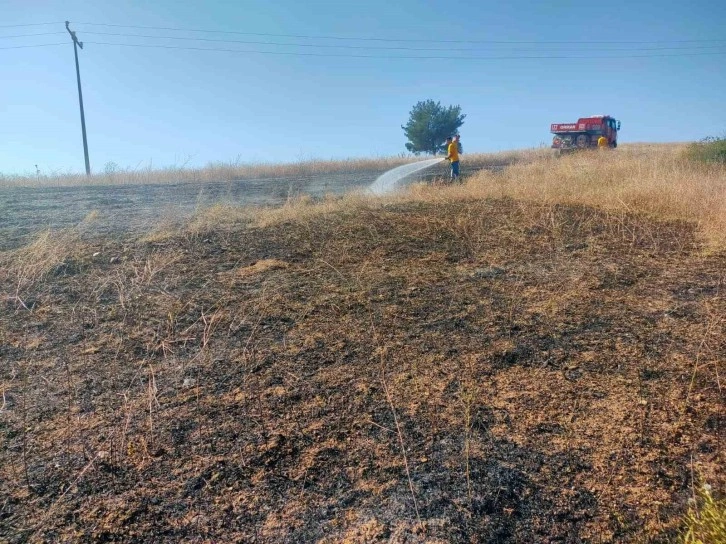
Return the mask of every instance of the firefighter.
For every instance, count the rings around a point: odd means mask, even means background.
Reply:
[[[459,177],[459,161],[458,138],[454,140],[450,137],[447,137],[446,141],[447,151],[447,156],[444,158],[450,161],[451,179],[452,181]]]
[[[602,135],[598,138],[597,143],[597,145],[599,149],[604,149],[608,147],[608,142],[607,138],[603,135]]]

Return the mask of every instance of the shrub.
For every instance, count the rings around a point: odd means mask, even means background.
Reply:
[[[703,162],[708,162],[726,164],[726,136],[724,137],[709,137],[705,138],[699,142],[691,144],[687,150],[687,154],[691,159]]]

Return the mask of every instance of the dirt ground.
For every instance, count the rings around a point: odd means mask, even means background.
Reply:
[[[370,543],[672,542],[694,488],[703,480],[724,493],[723,378],[726,343],[725,253],[703,252],[691,224],[652,221],[580,207],[536,207],[505,199],[368,207],[260,229],[246,227],[184,235],[151,243],[123,237],[81,241],[45,277],[21,282],[9,266],[0,278],[0,542],[145,542]]]

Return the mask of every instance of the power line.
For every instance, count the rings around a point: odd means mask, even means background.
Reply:
[[[447,40],[388,38],[314,35],[279,34],[205,29],[196,29],[173,27],[162,27],[103,23],[77,22],[78,25],[101,26],[107,27],[141,29],[146,30],[163,30],[183,32],[189,32],[212,33],[291,38],[308,39],[346,40],[361,41],[437,43],[501,44],[643,44],[666,43],[691,43],[726,42],[726,39],[665,40],[616,41],[618,40],[604,41],[548,41],[544,40],[536,41],[496,40]]]
[[[15,49],[26,48],[45,47],[52,46],[67,45],[67,42],[60,42],[56,43],[50,43],[42,44],[26,45],[12,46],[4,47],[0,47],[0,50]]]
[[[237,49],[191,47],[158,45],[86,41],[85,43],[96,45],[130,47],[199,51],[242,53],[268,55],[349,58],[395,59],[446,60],[505,60],[590,59],[662,58],[719,55],[726,54],[726,50],[722,51],[716,51],[689,53],[626,55],[513,55],[487,56],[474,56],[418,55],[414,56],[406,55],[375,55],[316,53],[281,51],[243,50]],[[685,50],[721,48],[725,46],[711,46],[676,48],[652,48],[630,49],[637,51]],[[0,50],[21,49],[65,45],[64,42],[0,47]],[[219,40],[228,43],[245,43],[265,45],[283,45],[298,46],[301,44],[276,44],[268,42],[257,42],[231,41]],[[415,48],[407,50],[420,50]]]
[[[630,55],[516,55],[494,56],[423,56],[393,55],[395,56],[379,55],[336,54],[273,51],[247,50],[220,48],[210,48],[121,43],[86,41],[84,43],[96,45],[181,50],[219,52],[243,53],[267,55],[348,58],[396,59],[445,60],[530,60],[539,59],[543,60],[554,59],[616,59],[639,58],[663,58],[720,55],[726,54],[726,50],[718,51],[691,53],[656,54]],[[0,47],[0,50],[21,49],[65,45],[65,42]],[[703,49],[701,48],[661,48],[655,50],[684,49]]]
[[[113,46],[149,48],[219,52],[247,53],[254,54],[292,56],[325,57],[352,58],[368,58],[393,60],[398,59],[409,59],[432,60],[436,59],[459,60],[479,60],[554,59],[586,59],[590,60],[599,59],[648,58],[697,56],[726,54],[726,50],[715,52],[687,53],[661,54],[627,55],[539,55],[475,56],[413,56],[397,55],[393,56],[375,55],[340,54],[270,51],[190,47],[158,45],[102,42],[86,41],[86,44]]]
[[[320,44],[291,43],[249,40],[239,40],[169,36],[162,36],[146,34],[132,34],[84,31],[88,35],[109,36],[131,38],[139,38],[162,39],[182,41],[196,41],[222,43],[233,43],[251,45],[265,45],[295,47],[337,49],[372,50],[392,50],[415,51],[436,51],[449,52],[453,51],[468,52],[474,52],[478,49],[466,48],[426,48],[399,46],[342,45]],[[725,45],[701,45],[678,47],[614,48],[609,48],[605,51],[650,51],[712,49],[726,47]],[[538,51],[542,49],[514,49],[514,51]]]
[[[534,45],[543,44],[647,44],[670,43],[703,43],[726,42],[726,39],[653,40],[606,40],[602,41],[586,40],[579,41],[575,40],[566,41],[546,40],[443,40],[365,37],[285,34],[247,32],[212,29],[197,29],[174,27],[162,27],[135,25],[126,25],[106,23],[79,22],[75,24],[83,25],[152,30],[162,30],[186,32],[214,33],[274,37],[281,37],[290,38],[365,41],[392,42],[443,43],[496,44],[530,44]],[[15,28],[63,24],[64,20],[53,22],[33,23],[10,25],[0,25],[0,28]],[[7,38],[17,36],[2,36]]]
[[[25,27],[38,26],[51,25],[62,24],[65,22],[61,21],[56,22],[34,23],[23,24],[9,25],[0,25],[0,28],[12,28]]]
[[[0,35],[0,39],[17,38],[31,37],[38,36],[56,35],[61,34],[65,34],[65,32],[60,31],[56,32],[52,32],[38,33],[30,34],[8,35]]]

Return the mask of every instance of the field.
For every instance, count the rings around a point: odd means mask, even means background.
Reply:
[[[0,251],[18,247],[42,230],[75,227],[90,214],[95,214],[93,225],[85,225],[86,230],[105,235],[141,234],[164,223],[167,227],[183,225],[196,211],[212,205],[279,206],[288,200],[304,196],[318,198],[366,189],[381,173],[412,159],[382,159],[366,161],[312,161],[283,165],[218,165],[196,170],[153,170],[129,171],[95,175],[89,179],[78,175],[59,175],[36,177],[0,177]],[[481,154],[468,157],[463,173],[470,174],[483,168],[498,167],[523,158],[527,154]],[[434,178],[445,175],[446,166],[428,169],[423,177]]]
[[[382,199],[360,194],[313,199],[299,198],[263,208],[225,204],[197,208],[183,223],[151,225],[144,232],[94,232],[92,216],[74,227],[37,234],[33,241],[0,254],[0,542],[417,542],[676,542],[688,511],[698,519],[703,483],[719,501],[725,492],[723,372],[726,358],[726,167],[689,161],[678,146],[640,146],[554,159],[535,155],[497,171],[483,169],[456,186],[418,184]]]

